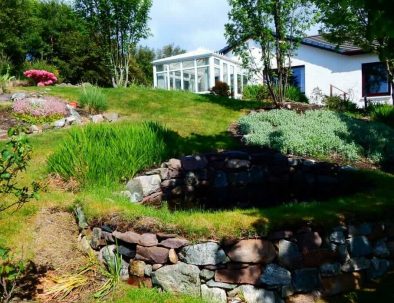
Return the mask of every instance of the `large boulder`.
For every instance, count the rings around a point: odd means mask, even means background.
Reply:
[[[300,266],[302,260],[302,256],[298,248],[297,244],[294,243],[290,241],[284,239],[279,241],[278,258],[279,264],[284,267],[291,269],[296,268]]]
[[[208,302],[217,303],[227,303],[227,296],[225,290],[220,288],[211,288],[205,285],[201,285],[201,294],[202,298]]]
[[[367,256],[371,254],[373,250],[371,245],[367,237],[365,236],[357,236],[349,239],[348,242],[349,250],[352,257],[362,257]]]
[[[199,267],[180,262],[174,265],[165,266],[159,269],[152,273],[152,280],[153,284],[160,287],[164,290],[174,293],[182,293],[194,296],[200,296],[201,292],[201,284],[199,276],[200,272]]]
[[[229,295],[233,297],[238,296],[240,296],[244,298],[247,303],[275,303],[276,301],[274,292],[263,289],[257,288],[252,285],[243,285],[239,287],[230,292]]]
[[[263,283],[270,286],[283,286],[290,285],[292,280],[290,271],[273,263],[272,264],[268,264],[265,268],[261,277],[260,280]]]
[[[349,259],[342,265],[341,270],[344,272],[350,272],[361,271],[369,268],[371,264],[371,261],[368,259],[364,257],[360,257],[358,258],[351,258]]]
[[[157,264],[163,264],[167,263],[169,256],[169,250],[165,248],[159,247],[149,247],[139,246],[138,244],[135,259],[140,260],[150,263]]]
[[[159,243],[155,234],[149,233],[141,234],[141,235],[134,232],[130,231],[123,233],[116,231],[115,230],[112,234],[114,237],[127,243],[136,244],[148,247],[155,246]]]
[[[318,270],[314,268],[307,268],[303,269],[295,270],[293,276],[293,285],[294,289],[298,292],[311,292],[318,289],[319,287],[319,281]]]
[[[262,273],[261,265],[253,265],[245,268],[233,269],[220,269],[216,270],[215,275],[215,281],[233,284],[258,284],[259,280]]]
[[[187,246],[182,248],[179,254],[180,260],[186,263],[200,266],[205,265],[216,265],[222,263],[224,263],[227,259],[225,252],[223,251],[217,243],[213,242],[204,243],[193,245]]]
[[[262,263],[266,264],[272,262],[276,256],[276,252],[274,247],[272,243],[268,241],[260,239],[252,239],[248,240],[242,240],[237,243],[229,250],[228,255],[232,262],[249,263]]]
[[[143,198],[148,196],[160,190],[161,186],[161,180],[160,175],[151,175],[147,176],[143,176],[137,177],[129,181],[126,186],[127,190],[131,193],[131,200],[133,201],[140,202],[144,199]]]

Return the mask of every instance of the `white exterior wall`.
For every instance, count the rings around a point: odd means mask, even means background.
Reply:
[[[296,56],[292,58],[291,66],[305,66],[305,94],[310,100],[313,93],[314,89],[318,87],[324,95],[330,96],[330,84],[347,93],[349,98],[360,107],[364,107],[364,99],[362,95],[362,63],[380,62],[378,56],[374,54],[365,54],[349,56],[336,53],[332,51],[325,50],[306,45],[301,45]],[[378,97],[368,97],[369,100],[389,103],[392,102],[391,96],[382,96]],[[256,60],[260,60],[260,50],[257,48],[252,48],[252,53]],[[342,93],[334,88],[333,94],[340,94]],[[234,58],[233,52],[227,54],[230,58]],[[254,80],[257,82],[262,82],[262,79]]]

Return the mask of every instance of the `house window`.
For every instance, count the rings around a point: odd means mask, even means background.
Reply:
[[[363,95],[368,97],[373,96],[379,96],[390,95],[391,91],[390,86],[390,82],[389,82],[387,70],[384,64],[385,63],[378,62],[372,63],[362,64],[362,87]]]
[[[289,84],[295,87],[298,87],[301,92],[304,93],[305,93],[305,66],[299,66],[295,67],[292,67],[291,70],[291,74],[289,80]]]

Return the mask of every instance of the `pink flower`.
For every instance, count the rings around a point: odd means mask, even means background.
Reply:
[[[43,70],[29,70],[24,72],[24,74],[27,78],[31,78],[32,79],[36,82],[37,86],[46,86],[54,84],[57,80],[57,78],[53,73]]]

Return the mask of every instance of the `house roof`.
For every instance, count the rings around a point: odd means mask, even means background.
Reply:
[[[153,64],[169,63],[183,60],[194,59],[203,58],[213,56],[236,64],[240,64],[239,62],[235,60],[225,56],[223,56],[223,54],[211,51],[203,48],[199,48],[199,49],[181,54],[169,57],[156,60],[152,61]]]
[[[364,50],[350,43],[342,43],[339,47],[334,43],[328,41],[321,35],[312,35],[314,36],[305,37],[301,42],[301,44],[325,50],[334,52],[345,55],[354,55],[366,53]],[[226,46],[217,52],[224,55],[231,51],[233,47],[231,46]]]

